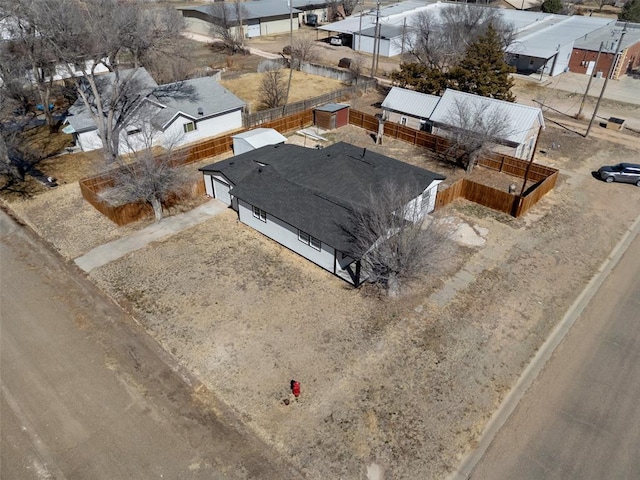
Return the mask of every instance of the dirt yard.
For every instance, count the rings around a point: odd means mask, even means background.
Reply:
[[[640,158],[638,135],[595,128],[588,140],[580,135],[587,125],[567,115],[577,99],[560,92],[519,83],[516,90],[519,100],[545,100],[559,111],[545,110],[548,125],[538,144],[537,161],[562,170],[557,187],[523,218],[517,219],[465,201],[457,201],[435,214],[436,220],[449,228],[450,238],[434,252],[431,268],[420,281],[407,285],[403,296],[393,301],[366,287],[358,290],[238,222],[231,209],[188,230],[92,271],[90,277],[136,316],[160,344],[238,414],[242,421],[313,479],[365,479],[369,470],[382,469],[385,479],[443,479],[474,444],[487,421],[542,342],[640,211],[640,189],[629,185],[609,184],[594,179],[591,172],[601,165]],[[57,189],[34,188],[32,199],[7,199],[16,214],[70,261],[96,247],[145,227],[151,220],[119,228],[82,199],[77,180],[98,168],[90,156],[54,157],[42,166],[61,181]],[[384,145],[375,145],[368,133],[353,126],[322,134],[330,142],[345,141],[442,173],[451,184],[464,173],[438,161],[425,151],[396,140],[385,139]],[[254,57],[212,57],[208,46],[200,45],[194,68],[210,67],[238,71],[261,60]],[[297,71],[290,99],[294,101],[341,87],[326,79],[301,82]],[[255,107],[259,73],[222,83]],[[353,108],[376,114],[384,89],[351,99]],[[476,168],[473,178],[506,190],[513,179]],[[277,53],[288,40],[285,36],[251,41],[254,47]],[[320,47],[332,65],[352,50],[321,43]],[[290,379],[301,381],[303,396],[287,405]],[[617,111],[624,106],[604,103],[602,107]],[[211,160],[191,166],[196,176],[198,167]]]
[[[231,211],[177,237],[100,269],[93,276],[106,290],[126,301],[158,340],[236,410],[249,425],[314,478],[364,478],[365,469],[374,462],[388,472],[386,478],[441,478],[454,467],[463,452],[472,446],[484,424],[540,344],[600,264],[640,208],[640,192],[627,185],[607,185],[591,178],[590,171],[610,155],[631,156],[633,152],[595,141],[590,145],[593,155],[563,174],[559,186],[529,215],[519,221],[463,201],[441,212],[457,230],[468,224],[476,234],[473,241],[450,242],[436,255],[443,260],[401,300],[393,301],[353,290],[341,281],[238,223]],[[455,274],[467,272],[475,279],[447,301],[445,291]],[[302,400],[285,407],[290,379],[302,382]],[[556,163],[572,162],[564,152],[556,152]]]
[[[346,86],[340,81],[305,73],[298,71],[293,71],[291,90],[289,96],[290,103],[307,99],[311,96],[319,96],[337,90]],[[243,99],[249,105],[251,113],[262,109],[260,87],[264,75],[260,73],[246,73],[229,80],[223,80],[219,82],[237,96]],[[283,70],[283,76],[285,83],[288,81],[288,74],[289,70]]]
[[[451,240],[443,243],[424,279],[410,286],[398,301],[380,297],[367,287],[357,290],[238,222],[230,209],[198,226],[91,272],[91,277],[130,310],[158,341],[220,398],[237,411],[241,419],[312,478],[366,478],[367,468],[381,468],[388,479],[444,478],[476,440],[485,423],[536,350],[640,211],[640,188],[596,181],[590,173],[601,164],[638,157],[640,148],[625,147],[628,134],[620,133],[622,146],[594,136],[586,140],[573,132],[550,125],[541,138],[538,160],[561,169],[559,185],[526,216],[517,220],[465,201],[457,202],[436,214],[439,221],[450,227]],[[11,207],[67,258],[74,258],[98,245],[144,226],[145,222],[118,229],[81,199],[77,183],[70,183],[27,200],[14,201]],[[398,141],[386,141],[377,147],[365,131],[350,127],[325,134],[332,141],[345,140],[433,169],[441,168],[423,152]],[[301,381],[303,396],[286,407],[290,379]]]

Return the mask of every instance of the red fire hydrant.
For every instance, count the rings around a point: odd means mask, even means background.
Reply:
[[[299,397],[300,393],[300,384],[298,381],[292,380],[291,381],[291,389],[293,394],[295,398]]]

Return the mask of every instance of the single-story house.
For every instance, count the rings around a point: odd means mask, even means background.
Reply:
[[[367,208],[371,192],[379,191],[389,184],[402,186],[410,192],[406,202],[414,212],[425,215],[434,209],[437,186],[444,180],[443,176],[374,152],[341,142],[319,150],[288,144],[263,147],[201,168],[207,194],[222,201],[237,211],[239,220],[353,285],[358,286],[366,279],[361,260],[354,252],[353,240],[350,236],[354,208]]]
[[[508,155],[527,160],[531,158],[540,129],[545,129],[543,112],[538,108],[457,91],[452,89],[446,89],[442,97],[422,93],[394,86],[382,103],[383,119],[413,128],[430,132],[446,138],[451,130],[460,128],[459,117],[460,105],[469,115],[478,114],[495,115],[499,118],[504,118],[507,124],[501,137],[496,139],[498,144],[494,150]]]
[[[281,134],[276,130],[271,128],[256,128],[232,136],[233,142],[233,149],[234,155],[238,155],[250,151],[269,145],[275,145],[285,143],[286,137]]]
[[[289,32],[291,27],[290,14],[293,14],[293,29],[297,31],[300,21],[299,16],[301,11],[293,5],[291,8],[285,0],[259,0],[253,1],[241,2],[241,19],[244,37],[248,38]],[[230,29],[234,35],[239,23],[234,3],[215,2],[208,5],[179,7],[185,22],[186,30],[207,35],[211,34],[212,24],[224,25],[225,21],[221,19],[222,15],[221,8],[227,8],[226,15],[226,23],[231,25]]]
[[[393,87],[380,105],[383,111],[383,120],[389,121],[410,127],[416,129],[426,131],[431,131],[431,126],[430,119],[433,112],[440,99],[437,95],[426,94],[398,87]]]
[[[139,97],[137,111],[120,136],[120,149],[124,152],[137,150],[146,147],[150,144],[171,147],[185,144],[222,134],[242,127],[242,112],[246,104],[210,77],[203,77],[170,84],[158,85],[144,68],[121,71],[121,78],[125,78],[130,82],[135,81],[136,90],[135,95]],[[84,151],[99,149],[103,146],[95,123],[82,99],[80,97],[70,108],[65,121],[68,125],[62,131],[73,134],[77,145]],[[99,77],[105,84],[104,88],[108,88],[115,78],[112,73]]]
[[[432,124],[432,132],[437,135],[446,137],[452,129],[459,128],[458,112],[462,106],[465,111],[489,116],[493,115],[505,121],[505,129],[496,140],[498,144],[494,150],[501,153],[525,160],[531,159],[534,153],[536,141],[540,130],[545,128],[544,118],[542,112],[539,108],[495,99],[457,91],[452,89],[446,89],[429,118]]]

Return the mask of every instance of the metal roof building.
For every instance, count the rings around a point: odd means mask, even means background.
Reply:
[[[392,87],[392,88],[380,106],[384,109],[391,110],[398,112],[406,113],[415,117],[422,118],[430,118],[441,97],[422,93],[411,90],[398,87]]]
[[[523,144],[527,139],[532,125],[538,125],[543,128],[545,127],[543,115],[539,108],[476,95],[449,89],[447,89],[440,99],[431,116],[432,122],[444,125],[456,125],[455,112],[461,104],[471,111],[483,112],[489,116],[495,112],[505,117],[510,127],[501,140],[514,144]]]

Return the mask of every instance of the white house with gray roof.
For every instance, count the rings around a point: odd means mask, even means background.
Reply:
[[[172,147],[183,145],[219,135],[242,127],[242,112],[246,104],[210,77],[203,77],[170,84],[158,85],[144,68],[121,71],[121,78],[135,76],[135,86],[139,89],[129,93],[138,104],[135,112],[120,135],[120,151],[125,152],[137,150],[153,145]],[[103,146],[95,123],[84,102],[79,98],[70,108],[65,122],[68,124],[63,131],[74,135],[77,146],[84,151],[98,150]],[[113,73],[99,77],[99,81],[104,83],[103,88],[108,92],[110,83],[115,79]]]
[[[411,211],[423,216],[434,209],[437,187],[444,179],[442,175],[345,143],[338,143],[319,150],[288,144],[263,147],[202,168],[206,191],[238,211],[238,220],[357,287],[367,278],[362,268],[362,258],[356,254],[352,236],[353,209],[369,207],[369,194],[382,191],[388,184],[402,186],[408,193],[406,200]]]

